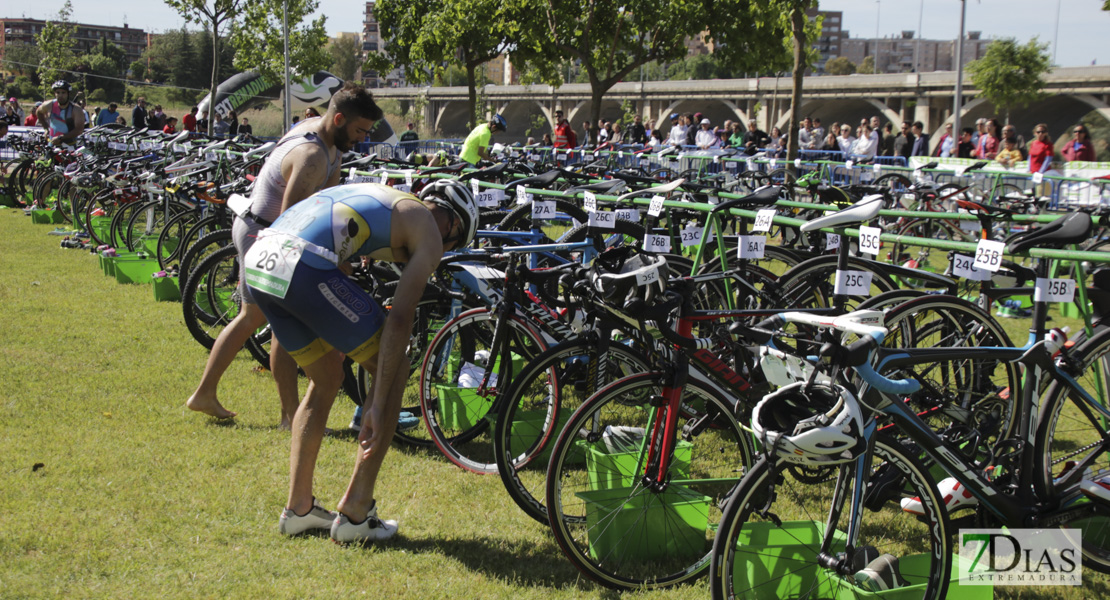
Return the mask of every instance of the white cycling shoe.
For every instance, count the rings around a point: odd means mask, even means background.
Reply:
[[[946,510],[950,513],[956,509],[978,505],[978,499],[958,481],[953,477],[949,477],[938,483],[937,487],[944,499]],[[915,515],[923,516],[925,512],[919,497],[912,498],[902,498],[901,503],[902,510]]]

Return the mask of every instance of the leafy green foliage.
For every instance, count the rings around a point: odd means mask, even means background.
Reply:
[[[485,117],[479,105],[477,87],[480,74],[479,67],[507,51],[518,38],[525,0],[382,0],[376,4],[375,12],[385,44],[384,52],[371,52],[367,60],[367,67],[380,71],[405,67],[407,80],[418,83],[435,81],[448,73],[438,70],[443,66],[459,68],[465,72],[468,89],[469,114],[478,116],[470,125]]]
[[[42,57],[41,52],[35,44],[10,43],[4,45],[4,68],[18,76],[25,76],[37,79],[37,70]]]
[[[329,71],[344,81],[349,81],[355,79],[362,61],[360,48],[356,39],[345,37],[333,41],[328,45],[327,50],[331,60]]]
[[[65,78],[65,71],[71,70],[76,64],[76,58],[72,50],[72,38],[76,31],[76,25],[70,22],[69,18],[72,13],[72,3],[67,0],[58,13],[56,19],[47,21],[39,34],[35,38],[41,57],[38,73],[43,97],[49,98],[53,96],[51,88],[54,81]]]
[[[218,58],[221,54],[220,31],[222,26],[233,24],[240,15],[244,0],[162,0],[169,6],[178,12],[187,22],[210,26],[211,42],[209,58],[211,66],[209,84],[209,94],[214,98],[220,75],[220,62]],[[215,120],[209,120],[209,135]]]
[[[1051,67],[1051,60],[1047,50],[1048,45],[1040,43],[1036,37],[1022,46],[1013,37],[992,41],[982,59],[971,62],[968,66],[972,82],[986,99],[1007,115],[1012,108],[1025,106],[1043,97],[1044,75]]]
[[[593,107],[590,123],[597,122],[601,109],[600,100],[613,85],[631,76],[639,67],[654,62],[684,62],[687,52],[686,39],[707,32],[706,40],[716,45],[712,59],[696,59],[689,64],[688,77],[713,76],[709,61],[731,71],[768,71],[789,64],[783,49],[790,30],[781,13],[780,1],[759,4],[742,0],[720,0],[716,2],[690,2],[686,0],[630,0],[621,2],[585,0],[554,2],[542,0],[521,0],[525,6],[518,45],[513,50],[513,63],[528,71],[531,79],[556,84],[563,80],[563,67],[567,59],[579,63],[591,87]]]
[[[332,58],[327,50],[328,40],[324,26],[326,17],[321,16],[307,23],[302,22],[317,9],[319,3],[315,0],[253,0],[246,4],[242,13],[242,20],[233,24],[231,40],[236,49],[235,65],[240,71],[256,70],[271,81],[284,81],[283,5],[287,1],[287,20],[289,28],[289,53],[291,76],[296,81],[331,66]]]
[[[874,56],[866,56],[857,67],[857,72],[861,74],[874,74],[876,71]]]
[[[854,74],[857,68],[855,64],[845,57],[837,57],[827,61],[825,65],[825,72],[830,75],[847,75]]]

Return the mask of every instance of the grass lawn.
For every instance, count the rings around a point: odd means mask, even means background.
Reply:
[[[5,391],[0,406],[0,598],[353,598],[612,598],[619,596],[581,579],[542,526],[523,515],[507,497],[498,478],[466,474],[432,452],[396,447],[387,459],[378,488],[383,517],[400,520],[400,538],[368,548],[338,547],[324,535],[287,539],[277,532],[277,519],[286,497],[289,435],[277,429],[278,406],[272,383],[245,353],[231,366],[220,390],[224,404],[241,414],[234,422],[219,423],[185,409],[184,402],[198,380],[207,354],[185,331],[178,303],[155,303],[148,285],[121,286],[102,276],[91,253],[58,248],[59,239],[17,210],[0,209],[0,388]],[[348,480],[355,450],[353,434],[326,437],[317,469],[316,494],[333,508]],[[1089,572],[1083,589],[1009,588],[1023,597],[1106,597],[1106,578]],[[631,598],[708,598],[702,583],[670,591],[622,594]],[[341,395],[329,426],[343,431],[353,406]]]
[[[396,446],[387,459],[378,487],[383,517],[400,520],[400,539],[369,548],[341,548],[324,536],[286,539],[276,529],[287,491],[289,434],[277,429],[278,405],[270,377],[255,372],[246,352],[231,366],[220,390],[224,403],[241,414],[233,423],[219,423],[185,409],[184,402],[199,378],[207,353],[183,328],[180,303],[155,303],[149,285],[121,286],[101,274],[91,253],[60,248],[49,227],[33,225],[21,210],[0,209],[0,372],[0,534],[0,598],[294,598],[319,597],[436,598],[599,598],[612,594],[580,579],[542,526],[525,516],[508,498],[499,479],[465,473],[434,454]],[[325,439],[317,470],[316,493],[327,506],[334,507],[349,478],[355,451],[354,435],[342,434]],[[329,425],[342,431],[350,419],[352,404],[341,395]],[[698,598],[709,593],[700,586],[643,595],[652,598]]]

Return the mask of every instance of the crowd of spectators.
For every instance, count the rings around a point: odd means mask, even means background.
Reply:
[[[873,117],[861,119],[858,125],[836,122],[826,129],[819,118],[805,117],[798,125],[798,145],[801,152],[821,155],[833,160],[858,159],[867,160],[879,156],[911,158],[915,156],[954,157],[993,161],[1005,168],[1014,168],[1020,162],[1028,160],[1031,171],[1045,172],[1052,168],[1052,161],[1095,161],[1096,153],[1086,126],[1079,124],[1072,128],[1072,137],[1058,153],[1053,146],[1046,125],[1040,124],[1033,129],[1033,142],[1029,144],[1013,125],[1003,125],[996,119],[981,118],[971,127],[963,128],[958,137],[953,135],[953,124],[948,124],[934,145],[921,121],[902,121],[895,133],[895,124]],[[785,157],[787,141],[777,126],[768,133],[759,129],[755,120],[750,120],[746,127],[739,121],[727,120],[718,128],[702,113],[671,113],[668,123],[655,123],[635,115],[632,123],[623,129],[620,123],[601,119],[593,128],[590,121],[582,122],[580,138],[559,109],[555,114],[557,124],[552,135],[545,133],[542,143],[556,148],[595,147],[606,145],[637,144],[659,149],[670,146],[703,149],[737,148],[747,155],[761,152],[770,157]]]

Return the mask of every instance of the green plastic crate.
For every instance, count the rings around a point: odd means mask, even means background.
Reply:
[[[153,277],[151,281],[154,297],[156,301],[181,301],[181,296],[177,278],[172,276],[166,276],[164,277]]]
[[[117,282],[121,284],[144,283],[150,281],[152,274],[160,270],[159,264],[157,260],[148,258],[141,258],[133,256],[121,256],[114,259],[114,264],[115,274]]]
[[[99,265],[105,276],[115,278],[114,259],[101,254],[98,255]]]
[[[90,228],[98,239],[106,243],[109,238],[109,233],[112,220],[112,217],[102,216],[88,218]]]
[[[603,490],[633,486],[641,475],[640,460],[642,449],[633,451],[613,453],[608,451],[601,442],[590,443],[580,439],[576,444],[582,450],[586,460],[586,466],[591,490]],[[692,443],[680,439],[676,446],[670,473],[672,479],[688,477],[692,454]]]
[[[494,399],[478,395],[476,388],[462,388],[437,384],[435,385],[440,409],[439,426],[444,429],[463,430],[470,429],[480,422],[488,412],[492,405]]]
[[[64,222],[64,219],[61,213],[52,209],[33,209],[31,213],[32,219],[32,223],[39,224],[60,224]]]
[[[534,452],[534,448],[543,432],[548,413],[546,410],[525,410],[517,413],[511,427],[513,439],[510,445],[510,451],[513,456],[519,456],[530,451]],[[560,433],[569,419],[571,412],[563,409],[559,414],[558,422],[550,433],[545,446],[531,459],[533,464],[544,464],[548,461]],[[585,451],[576,443],[567,459],[567,465],[582,465],[585,460]]]
[[[738,539],[738,547],[751,549],[737,553],[733,563],[734,591],[747,597],[772,600],[804,597],[843,600],[870,598],[889,600],[907,600],[921,596],[924,583],[874,593],[857,587],[844,579],[827,574],[816,565],[816,557],[825,529],[825,523],[814,521],[785,521],[778,525],[768,522],[746,524]],[[993,586],[959,585],[958,555],[953,561],[948,597],[957,600],[987,600],[993,598]],[[925,577],[929,561],[928,555],[919,554],[899,557],[899,570],[903,577],[919,581]],[[844,532],[836,531],[834,535],[835,545],[842,545],[846,539]]]
[[[575,494],[585,502],[590,557],[599,561],[642,560],[683,557],[696,558],[708,552],[712,541],[708,526],[708,513],[711,499],[679,485],[671,485],[659,494],[645,488],[616,488],[583,492]]]

